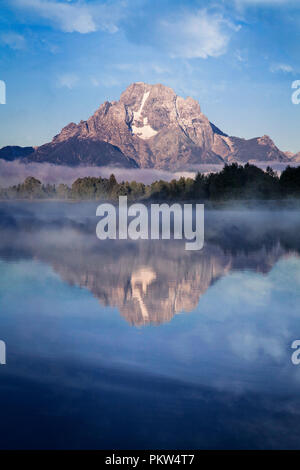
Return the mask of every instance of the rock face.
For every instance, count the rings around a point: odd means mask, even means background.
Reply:
[[[265,161],[288,162],[289,158],[275,146],[272,140],[268,136],[264,135],[263,137],[250,139],[248,140],[236,137],[226,137],[222,136],[216,140],[214,148],[215,152],[219,150],[223,158],[227,162],[237,162],[244,163],[248,162]],[[228,149],[224,148],[224,144],[228,144]],[[223,147],[220,148],[220,143]]]
[[[31,155],[28,160],[39,162],[47,162],[60,165],[61,164],[73,166],[83,165],[98,166],[108,166],[130,168],[135,168],[138,166],[136,162],[122,153],[119,148],[104,141],[91,138],[83,139],[76,135],[70,136],[64,140],[60,139],[61,134],[54,138],[52,142],[39,147],[35,153]],[[62,132],[64,133],[65,127]]]
[[[288,151],[286,153],[285,151],[285,155],[290,159],[288,160],[292,163],[299,163],[300,161],[300,152],[296,153],[293,153]]]
[[[208,120],[201,110],[199,103],[190,97],[185,99],[176,95],[172,89],[160,84],[154,85],[139,82],[131,85],[122,93],[119,101],[106,102],[86,121],[82,121],[78,124],[72,123],[66,126],[51,142],[40,147],[27,157],[27,160],[42,162],[46,161],[58,164],[79,165],[114,165],[128,167],[152,168],[172,171],[197,169],[197,165],[205,163],[213,163],[259,161],[289,161],[288,156],[279,150],[268,136],[247,140],[236,137],[229,137]]]
[[[300,152],[295,154],[294,154],[292,158],[292,162],[300,163]]]

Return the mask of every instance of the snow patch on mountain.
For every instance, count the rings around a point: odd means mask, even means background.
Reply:
[[[150,92],[150,91],[144,93],[139,110],[133,112],[133,123],[131,127],[132,131],[132,133],[142,139],[146,140],[152,137],[157,134],[157,131],[152,128],[148,123],[148,119],[147,117],[143,118],[143,121],[141,121],[141,117],[144,106],[149,96]]]

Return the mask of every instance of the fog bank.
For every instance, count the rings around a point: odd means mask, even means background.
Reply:
[[[45,184],[55,184],[64,183],[71,185],[77,178],[86,176],[103,177],[109,177],[113,172],[118,182],[134,180],[148,184],[161,179],[168,181],[172,180],[173,178],[177,179],[181,176],[188,177],[194,177],[197,170],[203,173],[218,172],[222,170],[223,164],[206,164],[198,165],[194,171],[181,171],[175,173],[167,171],[151,169],[124,169],[112,167],[100,167],[90,166],[74,167],[44,163],[36,163],[34,162],[25,164],[17,160],[9,162],[0,159],[0,187],[6,187],[23,182],[26,177],[33,176],[39,179]],[[267,166],[270,166],[279,173],[285,169],[288,163],[270,162],[256,162],[255,165],[265,170]],[[299,164],[290,163],[291,166],[298,166]]]

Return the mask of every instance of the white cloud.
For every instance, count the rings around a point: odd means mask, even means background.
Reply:
[[[70,73],[65,73],[67,74],[60,75],[58,79],[58,86],[61,87],[65,87],[69,89],[73,89],[77,84],[79,82],[79,78],[76,74]]]
[[[161,23],[161,30],[169,52],[172,57],[178,57],[190,59],[197,58],[217,57],[225,53],[233,30],[237,31],[240,27],[234,25],[220,14],[214,13],[210,13],[205,9],[192,13],[186,13],[172,20],[163,20]]]
[[[279,64],[272,64],[270,68],[270,70],[272,73],[281,72],[288,73],[292,73],[294,70],[292,66],[287,64],[281,63],[277,63]]]
[[[27,10],[30,15],[35,15],[42,18],[55,27],[65,32],[77,32],[83,34],[94,32],[99,29],[113,33],[118,30],[116,23],[120,17],[119,13],[118,4],[113,5],[98,3],[100,2],[86,3],[81,0],[71,2],[67,0],[67,2],[58,0],[12,0],[15,6],[23,10]]]
[[[19,34],[12,32],[6,32],[8,33],[3,33],[0,37],[0,42],[5,45],[10,47],[11,48],[16,50],[23,49],[25,46],[25,40],[23,36]]]

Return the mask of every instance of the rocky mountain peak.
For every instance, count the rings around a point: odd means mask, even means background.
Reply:
[[[258,142],[262,145],[272,145],[270,146],[275,147],[275,145],[271,138],[267,135],[263,135],[262,137],[258,138]]]
[[[289,161],[288,156],[279,150],[268,135],[248,140],[229,136],[208,120],[201,110],[200,103],[191,97],[184,98],[176,95],[173,89],[161,84],[149,84],[142,82],[136,82],[128,86],[121,96],[119,101],[104,102],[90,118],[77,124],[73,122],[64,127],[60,133],[49,143],[38,148],[26,158],[31,160],[78,165],[88,164],[162,169],[172,171],[197,169],[200,164],[209,163],[260,161]]]

